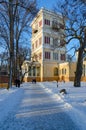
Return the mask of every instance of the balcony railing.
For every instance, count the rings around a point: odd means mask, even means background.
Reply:
[[[52,28],[56,30],[63,29],[64,29],[64,25],[60,23],[59,23],[56,21],[52,21]]]
[[[57,21],[52,21],[52,28],[56,30],[59,30],[59,25]]]
[[[53,45],[50,46],[53,48],[64,47],[66,43],[65,39],[60,39],[62,40],[58,39],[53,39]]]

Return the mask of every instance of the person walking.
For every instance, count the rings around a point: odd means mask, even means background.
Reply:
[[[16,87],[20,87],[20,80],[21,79],[17,78],[16,77],[15,82]]]

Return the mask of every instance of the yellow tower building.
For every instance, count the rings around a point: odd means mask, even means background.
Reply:
[[[66,49],[65,47],[60,47],[65,43],[64,36],[64,28],[62,18],[60,14],[57,14],[51,11],[47,10],[43,8],[38,12],[38,13],[36,17],[34,19],[31,24],[32,30],[32,57],[35,57],[34,61],[35,60],[37,60],[40,64],[40,79],[41,81],[45,81],[47,80],[49,81],[54,80],[58,80],[58,63],[60,63],[64,61],[66,61],[66,57],[65,53]]]
[[[25,61],[22,66],[22,73],[29,72],[25,74],[25,76],[24,80],[26,81],[30,81],[34,78],[38,81],[55,81],[53,80],[59,81],[57,80],[61,81],[66,80],[64,81],[74,80],[75,73],[76,67],[76,62],[70,62],[72,63],[67,62],[66,57],[65,36],[64,38],[64,26],[62,16],[59,14],[55,14],[57,13],[48,10],[44,8],[42,8],[38,13],[31,23],[32,33],[31,43],[32,45],[31,50],[32,60],[30,61]],[[85,61],[84,63],[84,74],[83,79],[85,80],[86,73],[85,68],[86,68]]]

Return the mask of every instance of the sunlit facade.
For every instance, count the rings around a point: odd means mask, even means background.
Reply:
[[[64,81],[74,80],[75,73],[76,67],[76,63],[72,62],[72,63],[67,62],[66,59],[66,51],[65,42],[64,31],[63,20],[60,14],[57,14],[51,11],[42,8],[38,13],[36,17],[33,20],[31,24],[32,31],[32,35],[31,42],[32,46],[31,50],[32,56],[32,60],[30,61],[25,61],[22,66],[22,73],[29,72],[25,74],[25,76],[24,80],[27,81],[31,81],[31,79],[36,78],[37,81],[49,81],[60,80],[58,81],[66,80]],[[83,72],[84,76],[86,75],[86,72],[84,71]],[[86,66],[84,62],[84,69],[85,69]],[[82,78],[84,79],[86,78]]]

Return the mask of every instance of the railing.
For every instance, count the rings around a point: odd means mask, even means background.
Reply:
[[[64,29],[64,25],[60,23],[59,23],[56,21],[52,21],[52,28],[56,30],[63,29]]]
[[[59,25],[57,21],[52,21],[52,28],[56,30],[59,30]]]

